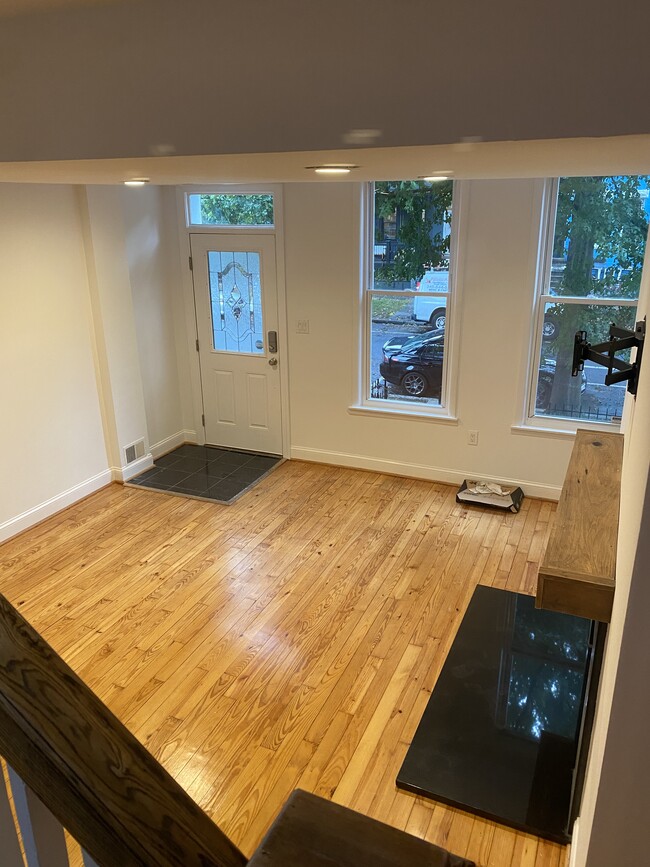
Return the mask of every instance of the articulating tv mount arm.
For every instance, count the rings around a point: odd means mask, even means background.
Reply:
[[[594,345],[587,342],[587,331],[577,331],[575,335],[572,372],[572,376],[577,376],[579,372],[583,370],[585,360],[590,360],[600,365],[607,367],[608,372],[605,378],[605,385],[628,381],[627,391],[636,396],[638,377],[642,356],[646,326],[645,319],[636,323],[635,331],[631,331],[617,327],[615,323],[610,326],[609,341]],[[630,363],[615,357],[616,353],[633,347],[637,349],[635,361]]]

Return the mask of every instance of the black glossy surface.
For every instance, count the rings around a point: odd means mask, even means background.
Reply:
[[[215,447],[186,444],[154,461],[154,467],[130,480],[130,484],[222,502],[230,502],[253,484],[280,462],[281,457],[234,451]]]
[[[533,597],[479,585],[474,594],[398,776],[396,785],[559,842],[567,842],[572,783],[590,653],[591,620],[535,609]]]

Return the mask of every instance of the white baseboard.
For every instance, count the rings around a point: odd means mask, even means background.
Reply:
[[[49,499],[15,517],[8,520],[0,525],[0,543],[37,524],[56,513],[111,483],[113,473],[108,469]]]
[[[138,475],[153,466],[153,458],[151,453],[149,453],[136,461],[130,463],[123,467],[111,467],[112,481],[123,483],[128,481],[135,476]]]
[[[160,457],[185,443],[197,443],[197,435],[195,431],[191,430],[182,430],[150,446],[150,452],[154,460]]]
[[[290,458],[308,461],[373,471],[431,481],[460,485],[464,479],[477,477],[474,471],[463,471],[370,457],[316,449],[300,446],[291,448]],[[500,477],[494,480],[513,486],[520,486],[526,495],[551,500],[558,501],[561,491],[561,487],[546,485],[525,480]]]

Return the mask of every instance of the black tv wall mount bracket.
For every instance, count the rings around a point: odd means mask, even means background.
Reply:
[[[637,323],[634,331],[620,328],[613,322],[610,328],[609,341],[593,345],[587,342],[587,331],[577,331],[575,335],[572,372],[573,377],[583,370],[585,360],[590,360],[607,368],[607,373],[604,384],[609,385],[627,381],[627,391],[636,396],[638,378],[642,357],[646,326],[645,318]],[[631,363],[615,357],[618,351],[630,349],[635,347],[637,350],[635,360]]]

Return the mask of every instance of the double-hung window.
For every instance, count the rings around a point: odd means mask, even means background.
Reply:
[[[582,375],[571,377],[575,332],[584,329],[591,344],[607,341],[611,323],[627,329],[634,329],[650,210],[648,179],[644,176],[609,176],[605,177],[565,177],[547,183],[542,238],[542,254],[537,296],[535,355],[527,415],[535,419],[570,419],[576,422],[617,423],[621,415],[626,387],[624,383],[607,387],[604,383],[606,369],[586,361]],[[558,426],[558,422],[542,422],[542,426]]]
[[[364,301],[365,334],[364,403],[366,407],[431,415],[449,415],[449,343],[450,325],[453,321],[455,229],[454,188],[452,180],[432,181],[379,181],[369,188],[368,251],[367,284]]]

